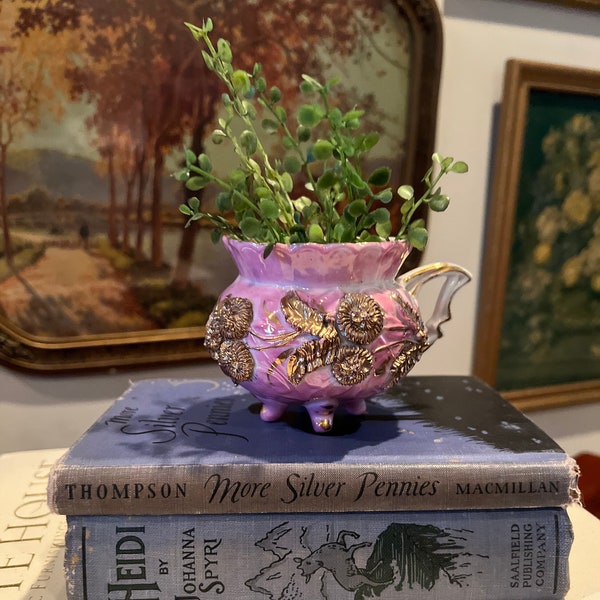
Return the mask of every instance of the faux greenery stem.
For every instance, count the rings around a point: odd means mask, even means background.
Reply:
[[[250,73],[233,67],[233,56],[229,42],[220,38],[215,46],[210,40],[213,23],[209,18],[201,27],[186,23],[196,40],[206,46],[202,52],[206,65],[226,85],[222,100],[226,116],[218,119],[218,127],[211,136],[214,142],[229,141],[240,163],[224,177],[215,175],[208,155],[185,150],[186,164],[175,176],[192,191],[203,189],[212,182],[223,191],[216,198],[219,215],[202,211],[200,199],[193,197],[179,208],[188,218],[188,223],[205,218],[213,227],[215,241],[223,234],[266,244],[316,242],[324,243],[381,241],[406,239],[417,249],[423,249],[428,239],[423,219],[416,218],[417,210],[424,204],[438,212],[446,210],[450,200],[437,185],[446,173],[464,173],[469,169],[464,162],[433,154],[433,164],[424,177],[425,192],[416,200],[411,185],[399,186],[396,197],[388,186],[392,170],[385,166],[378,167],[370,174],[363,176],[360,159],[378,142],[377,133],[359,133],[364,111],[354,108],[344,114],[332,99],[331,90],[338,82],[332,79],[323,84],[308,75],[303,75],[299,87],[308,101],[297,108],[297,126],[295,131],[281,103],[281,91],[276,87],[269,88],[258,63]],[[267,134],[278,134],[287,154],[284,158],[270,157],[261,138]],[[401,202],[399,230],[394,233],[388,204]],[[301,176],[307,187],[307,195],[291,198],[296,174]],[[244,131],[238,136],[232,126],[234,118],[240,119]],[[257,121],[260,110],[273,118],[263,118],[260,131]],[[439,172],[432,178],[435,163],[439,164]]]

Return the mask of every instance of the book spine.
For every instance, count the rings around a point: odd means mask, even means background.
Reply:
[[[566,458],[562,463],[507,463],[503,468],[485,464],[463,464],[419,466],[409,465],[270,464],[187,465],[183,466],[74,468],[59,465],[52,474],[49,486],[49,503],[56,512],[63,514],[207,514],[290,512],[310,512],[489,509],[564,506],[578,500],[577,473],[574,460]]]
[[[568,558],[573,537],[568,514],[560,508],[483,511],[427,511],[396,513],[304,513],[255,515],[85,516],[68,516],[65,565],[69,600],[120,600],[125,598],[189,600],[227,598],[295,600],[346,600],[414,598],[438,600],[463,600],[466,596],[482,600],[517,600],[563,598],[568,588]]]
[[[44,450],[16,452],[0,456],[0,599],[5,600],[48,600],[65,598],[65,586],[63,564],[65,534],[67,525],[64,517],[51,513],[46,502],[46,489],[49,473],[54,463],[65,450]]]

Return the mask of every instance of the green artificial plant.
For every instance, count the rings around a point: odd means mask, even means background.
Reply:
[[[463,173],[468,170],[466,163],[434,154],[431,166],[423,177],[425,192],[417,198],[411,185],[400,185],[395,196],[389,186],[391,170],[384,166],[364,175],[361,166],[362,159],[379,141],[377,132],[363,133],[359,130],[364,111],[356,108],[344,113],[334,103],[331,94],[337,81],[333,79],[323,84],[311,76],[303,75],[300,89],[305,100],[299,107],[293,124],[281,102],[282,94],[278,87],[269,87],[259,64],[255,64],[251,73],[234,67],[230,42],[220,38],[215,47],[209,36],[214,26],[209,18],[201,27],[186,23],[196,40],[204,43],[202,52],[206,65],[225,85],[222,101],[225,116],[218,119],[218,126],[212,134],[212,143],[230,142],[240,163],[223,178],[214,173],[212,160],[206,153],[196,154],[188,149],[185,153],[185,166],[174,175],[192,191],[197,191],[212,183],[222,188],[216,199],[217,214],[202,211],[199,199],[193,196],[179,210],[189,218],[187,224],[204,218],[212,224],[214,242],[223,235],[267,244],[267,251],[276,243],[325,243],[406,240],[417,249],[425,248],[428,236],[424,221],[414,215],[424,203],[433,211],[443,212],[449,204],[449,197],[443,194],[438,184],[448,172]],[[282,159],[272,159],[260,139],[264,134],[278,135],[287,155]],[[401,201],[399,230],[394,231],[389,206],[394,201]],[[303,181],[306,192],[294,198],[295,180]]]

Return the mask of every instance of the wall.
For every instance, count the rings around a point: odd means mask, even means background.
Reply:
[[[495,110],[501,98],[504,64],[510,57],[598,69],[600,50],[600,14],[525,0],[439,0],[444,20],[444,59],[438,125],[437,150],[468,161],[471,174],[448,179],[445,189],[455,199],[447,213],[433,216],[430,223],[431,239],[425,258],[426,262],[444,260],[457,263],[472,271],[475,280],[460,292],[453,305],[453,320],[444,326],[444,337],[425,356],[413,373],[465,374],[471,370],[478,289],[491,161]],[[129,380],[147,377],[197,377],[217,373],[212,364],[196,367],[186,366],[152,370],[49,377],[19,373],[0,367],[0,452],[69,445],[109,403],[125,389]],[[600,407],[599,403],[532,413],[532,418],[563,443],[568,451],[592,450],[600,453]]]

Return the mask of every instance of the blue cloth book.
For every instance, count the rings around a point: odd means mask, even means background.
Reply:
[[[305,513],[246,515],[68,516],[65,559],[68,596],[70,600],[122,599],[127,598],[194,600],[219,597],[243,600],[364,600],[368,599],[495,600],[562,599],[568,588],[568,558],[573,537],[566,510],[558,508],[508,510],[357,513]]]
[[[248,393],[226,380],[145,380],[134,383],[60,459],[50,475],[48,501],[53,510],[66,515],[315,512],[343,512],[503,508],[565,506],[578,498],[576,463],[547,435],[485,383],[473,377],[427,376],[406,378],[399,386],[369,401],[366,415],[356,416],[340,411],[330,434],[315,434],[302,406],[291,407],[280,422],[266,423],[259,418],[260,403]]]

